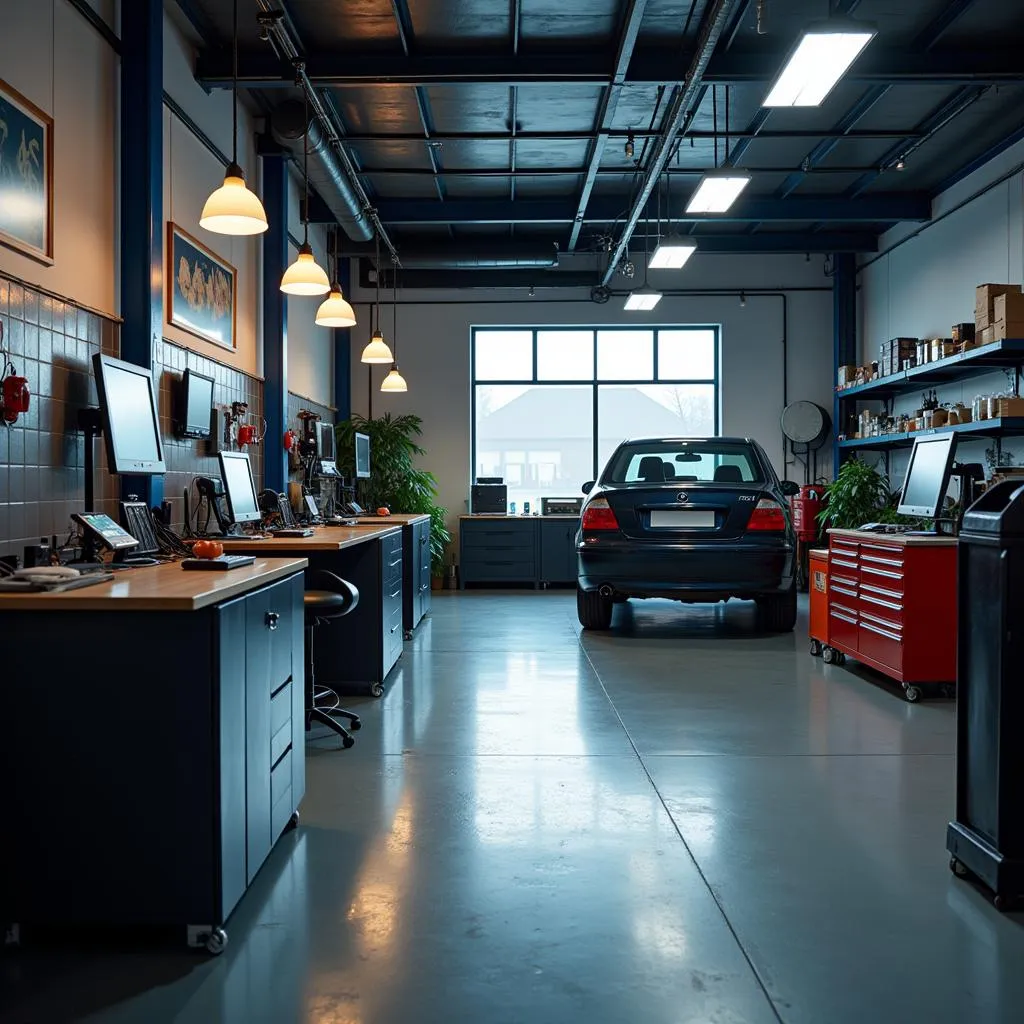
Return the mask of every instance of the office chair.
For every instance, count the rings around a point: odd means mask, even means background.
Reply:
[[[360,592],[353,584],[324,569],[307,572],[305,583],[323,589],[306,589],[304,593],[304,611],[306,636],[305,727],[309,732],[313,720],[328,726],[341,736],[344,748],[350,748],[355,742],[349,731],[330,716],[335,715],[348,719],[353,730],[357,730],[362,726],[358,715],[339,707],[340,698],[336,692],[326,686],[318,686],[315,679],[314,632],[316,627],[348,614],[358,606]]]

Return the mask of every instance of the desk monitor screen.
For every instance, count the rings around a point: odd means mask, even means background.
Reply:
[[[97,353],[93,359],[110,472],[119,474],[157,475],[165,473],[157,405],[149,369]]]
[[[336,459],[334,426],[330,423],[325,423],[321,421],[317,423],[318,437],[318,453],[321,460],[333,463]]]
[[[213,406],[213,392],[214,380],[187,368],[183,373],[181,433],[184,438],[205,438],[211,435],[211,414]]]
[[[355,441],[355,476],[358,478],[369,478],[371,475],[370,462],[370,439],[368,435],[359,433],[355,433],[354,437]]]
[[[261,520],[262,514],[260,509],[248,454],[222,451],[219,455],[221,474],[224,484],[230,518],[235,523],[255,522]]]
[[[900,514],[934,519],[941,516],[943,502],[948,488],[957,439],[955,433],[916,438],[908,466],[898,510]]]

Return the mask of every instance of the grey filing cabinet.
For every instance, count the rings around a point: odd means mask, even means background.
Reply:
[[[403,526],[403,548],[408,577],[405,582],[404,595],[404,631],[411,633],[431,608],[431,584],[430,517],[425,517]]]
[[[579,519],[575,517],[558,517],[546,518],[542,517],[538,523],[540,551],[539,575],[541,584],[558,583],[575,583],[578,574],[577,557],[575,547],[576,536],[579,528]]]

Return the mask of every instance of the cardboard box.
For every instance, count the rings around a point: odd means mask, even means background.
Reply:
[[[848,386],[854,382],[856,378],[858,368],[856,366],[848,365],[838,367],[837,385],[840,387]]]
[[[980,330],[980,334],[976,331],[976,341],[983,345],[991,344],[995,340],[994,333],[994,327],[990,326],[986,326]]]
[[[1002,398],[997,400],[995,415],[1000,418],[1007,417],[1024,417],[1024,398],[1014,397],[1012,398]]]
[[[1014,320],[999,320],[986,329],[993,332],[992,341],[1000,341],[1010,339],[1019,340],[1024,338],[1024,317]]]
[[[1019,285],[1009,284],[983,284],[976,287],[976,304],[975,315],[976,327],[980,329],[988,326],[996,320],[994,305],[997,297],[1012,292],[1020,293],[1021,289]]]
[[[995,297],[993,305],[992,323],[1001,321],[1014,322],[1024,322],[1024,293],[1011,291]]]
[[[975,338],[975,323],[971,322],[964,322],[952,326],[951,331],[951,335],[954,342],[960,343],[969,341],[973,342]]]

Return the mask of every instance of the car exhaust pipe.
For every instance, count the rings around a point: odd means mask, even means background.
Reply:
[[[606,599],[614,597],[614,590],[612,586],[608,584],[604,584],[599,587],[598,592],[601,597]]]

